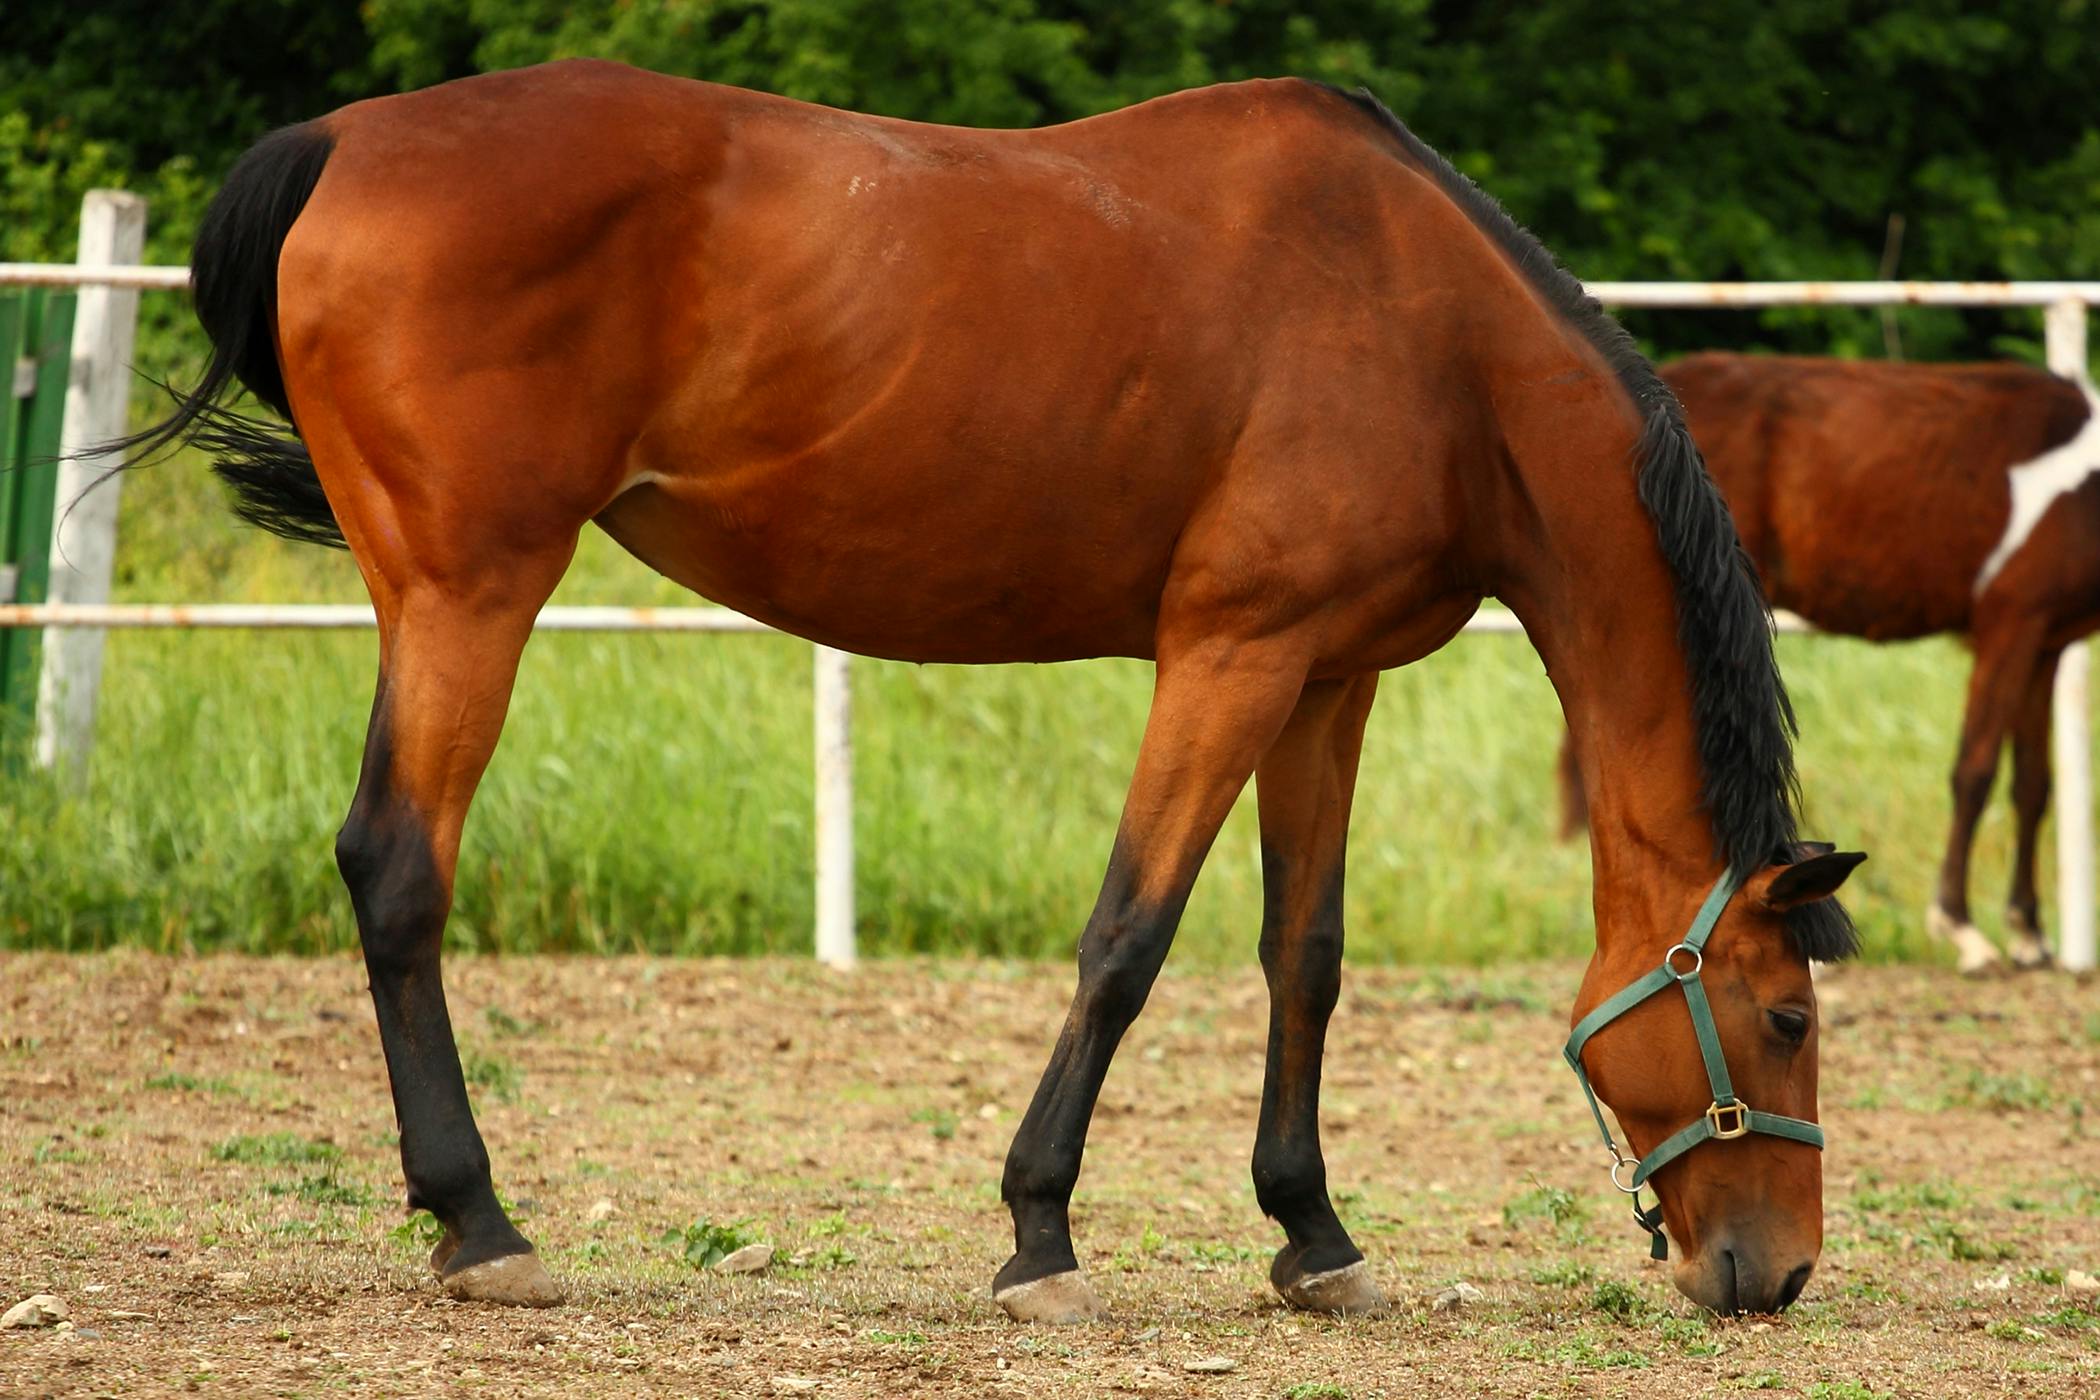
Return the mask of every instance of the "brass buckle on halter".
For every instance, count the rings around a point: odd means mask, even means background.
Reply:
[[[1712,1125],[1714,1139],[1724,1141],[1742,1137],[1750,1132],[1747,1105],[1738,1101],[1728,1105],[1710,1104],[1704,1115]],[[1731,1120],[1726,1115],[1733,1115]]]

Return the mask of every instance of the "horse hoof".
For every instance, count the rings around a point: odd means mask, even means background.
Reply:
[[[459,1236],[448,1227],[438,1244],[434,1247],[430,1256],[430,1266],[433,1273],[442,1278],[447,1264],[457,1252],[461,1243]]]
[[[555,1306],[563,1301],[563,1293],[533,1252],[502,1256],[460,1269],[442,1279],[444,1291],[455,1299],[493,1303],[511,1306],[541,1308]]]
[[[1079,1271],[1071,1270],[1001,1289],[994,1292],[994,1300],[1014,1320],[1027,1324],[1068,1325],[1096,1320],[1104,1315],[1105,1308]]]
[[[1957,955],[1957,966],[1960,974],[1967,977],[1990,975],[2000,969],[2003,959],[1995,946],[1971,923],[1955,918],[1936,903],[1928,907],[1926,923],[1929,936],[1952,945]]]
[[[2009,955],[2014,966],[2022,970],[2036,970],[2049,968],[2053,963],[2052,953],[2040,929],[2017,910],[2009,910],[2007,916],[2008,931],[2012,936]]]
[[[2040,970],[2052,967],[2054,959],[2050,949],[2039,936],[2029,936],[2015,940],[2010,950],[2010,959],[2014,966],[2022,970]]]
[[[1286,1304],[1295,1309],[1346,1316],[1360,1316],[1384,1312],[1389,1304],[1377,1286],[1366,1261],[1358,1260],[1343,1267],[1304,1276],[1287,1285],[1278,1285],[1278,1292]]]

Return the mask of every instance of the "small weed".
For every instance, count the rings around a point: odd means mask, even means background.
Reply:
[[[510,1061],[469,1049],[462,1054],[462,1069],[467,1084],[472,1088],[486,1091],[501,1103],[516,1103],[522,1082],[522,1072]]]
[[[893,1332],[876,1329],[872,1329],[863,1334],[868,1339],[879,1344],[896,1345],[912,1348],[924,1346],[928,1340],[926,1335],[917,1331]]]
[[[1532,1281],[1537,1285],[1570,1288],[1583,1286],[1594,1280],[1595,1272],[1592,1267],[1572,1261],[1561,1261],[1556,1263],[1533,1268],[1530,1275]]]
[[[2022,1278],[2026,1281],[2053,1287],[2062,1285],[2063,1275],[2061,1270],[2051,1267],[2035,1267],[2023,1271]]]
[[[229,1095],[235,1091],[228,1081],[212,1078],[200,1078],[186,1073],[172,1072],[152,1077],[144,1081],[143,1087],[148,1090],[201,1093],[218,1096]]]
[[[1578,1227],[1587,1217],[1587,1206],[1571,1192],[1557,1187],[1540,1185],[1504,1206],[1503,1217],[1506,1225],[1516,1228],[1528,1220],[1547,1219],[1557,1228]]]
[[[950,1110],[942,1108],[922,1108],[912,1112],[910,1121],[927,1124],[934,1140],[943,1141],[953,1140],[959,1127],[957,1115]]]
[[[2032,1321],[2039,1326],[2083,1331],[2100,1329],[2100,1313],[2076,1303],[2072,1303],[2050,1312],[2035,1315]]]
[[[1894,1393],[1876,1390],[1856,1380],[1830,1382],[1816,1382],[1809,1385],[1806,1392],[1808,1400],[1895,1400]]]
[[[2004,1319],[1985,1327],[1986,1334],[1998,1339],[2010,1341],[2039,1340],[2043,1339],[2043,1334],[2014,1319]]]
[[[2017,1254],[2015,1247],[2007,1243],[1975,1238],[1956,1223],[1948,1220],[1928,1221],[1925,1232],[1915,1237],[1917,1243],[1943,1251],[1949,1259],[1964,1262],[1992,1262],[2012,1259]]]
[[[1638,1289],[1626,1283],[1614,1280],[1607,1280],[1597,1284],[1591,1295],[1588,1305],[1591,1310],[1603,1313],[1624,1322],[1636,1321],[1647,1314],[1651,1307]]]
[[[396,1243],[413,1249],[426,1250],[434,1248],[444,1236],[443,1224],[427,1211],[417,1210],[389,1232],[389,1237]]]
[[[2024,1072],[2007,1075],[1995,1075],[1971,1068],[1963,1088],[1956,1093],[1955,1101],[1959,1104],[2002,1111],[2048,1109],[2058,1101],[2045,1079]]]
[[[1737,1388],[1757,1390],[1781,1389],[1785,1384],[1784,1378],[1779,1372],[1767,1370],[1739,1377],[1734,1383]]]
[[[537,1023],[522,1020],[497,1006],[488,1006],[483,1009],[483,1019],[496,1034],[506,1037],[515,1038],[531,1035],[541,1029]]]
[[[1960,1188],[1945,1182],[1924,1182],[1881,1188],[1876,1180],[1867,1177],[1866,1183],[1853,1197],[1853,1205],[1863,1212],[1892,1213],[1907,1211],[1957,1209],[1965,1204],[1966,1197]]]
[[[742,1227],[746,1222],[722,1224],[703,1219],[690,1224],[682,1230],[674,1229],[665,1232],[658,1242],[678,1253],[687,1263],[697,1268],[708,1268],[729,1255],[755,1242],[755,1237]]]
[[[238,1136],[221,1143],[211,1151],[218,1161],[254,1165],[285,1165],[332,1162],[341,1158],[341,1150],[332,1143],[311,1141],[290,1133],[278,1133],[260,1136]]]
[[[1224,1264],[1256,1261],[1264,1257],[1266,1251],[1259,1247],[1231,1244],[1220,1242],[1196,1242],[1185,1247],[1188,1257],[1195,1262],[1209,1264]]]
[[[853,1266],[858,1262],[856,1255],[834,1243],[808,1257],[805,1267],[820,1271],[833,1271]]]
[[[316,1204],[345,1206],[360,1209],[376,1206],[380,1200],[372,1190],[359,1183],[341,1181],[332,1168],[306,1176],[295,1184],[273,1183],[264,1186],[265,1193],[272,1195],[295,1195],[301,1199]]]
[[[1893,1300],[1895,1295],[1891,1289],[1881,1283],[1869,1280],[1863,1280],[1848,1284],[1842,1291],[1843,1296],[1871,1302],[1888,1302]]]
[[[1657,1334],[1662,1341],[1687,1347],[1706,1341],[1709,1336],[1709,1330],[1704,1321],[1695,1317],[1664,1316],[1657,1325]]]
[[[1349,1392],[1337,1383],[1321,1381],[1309,1381],[1294,1384],[1283,1392],[1283,1400],[1349,1400]]]

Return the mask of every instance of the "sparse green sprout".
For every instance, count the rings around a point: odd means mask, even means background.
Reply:
[[[341,1150],[331,1143],[310,1141],[291,1133],[277,1133],[259,1136],[238,1136],[215,1146],[212,1154],[218,1161],[254,1165],[283,1165],[305,1163],[332,1162],[341,1158]]]
[[[718,1223],[703,1219],[680,1229],[668,1230],[660,1239],[660,1243],[676,1252],[689,1264],[697,1268],[710,1268],[722,1259],[757,1241],[743,1226],[748,1222]]]

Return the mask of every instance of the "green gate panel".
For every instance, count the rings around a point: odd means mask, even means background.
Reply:
[[[12,602],[39,603],[48,597],[51,533],[56,501],[58,465],[77,293],[30,289],[0,296],[0,351],[5,353],[6,405],[0,412],[0,445],[6,452],[5,482],[0,484],[0,565],[13,580]],[[40,635],[35,629],[0,628],[0,742],[18,743],[33,723]],[[27,398],[15,397],[16,367],[26,360],[33,365],[33,389]]]

